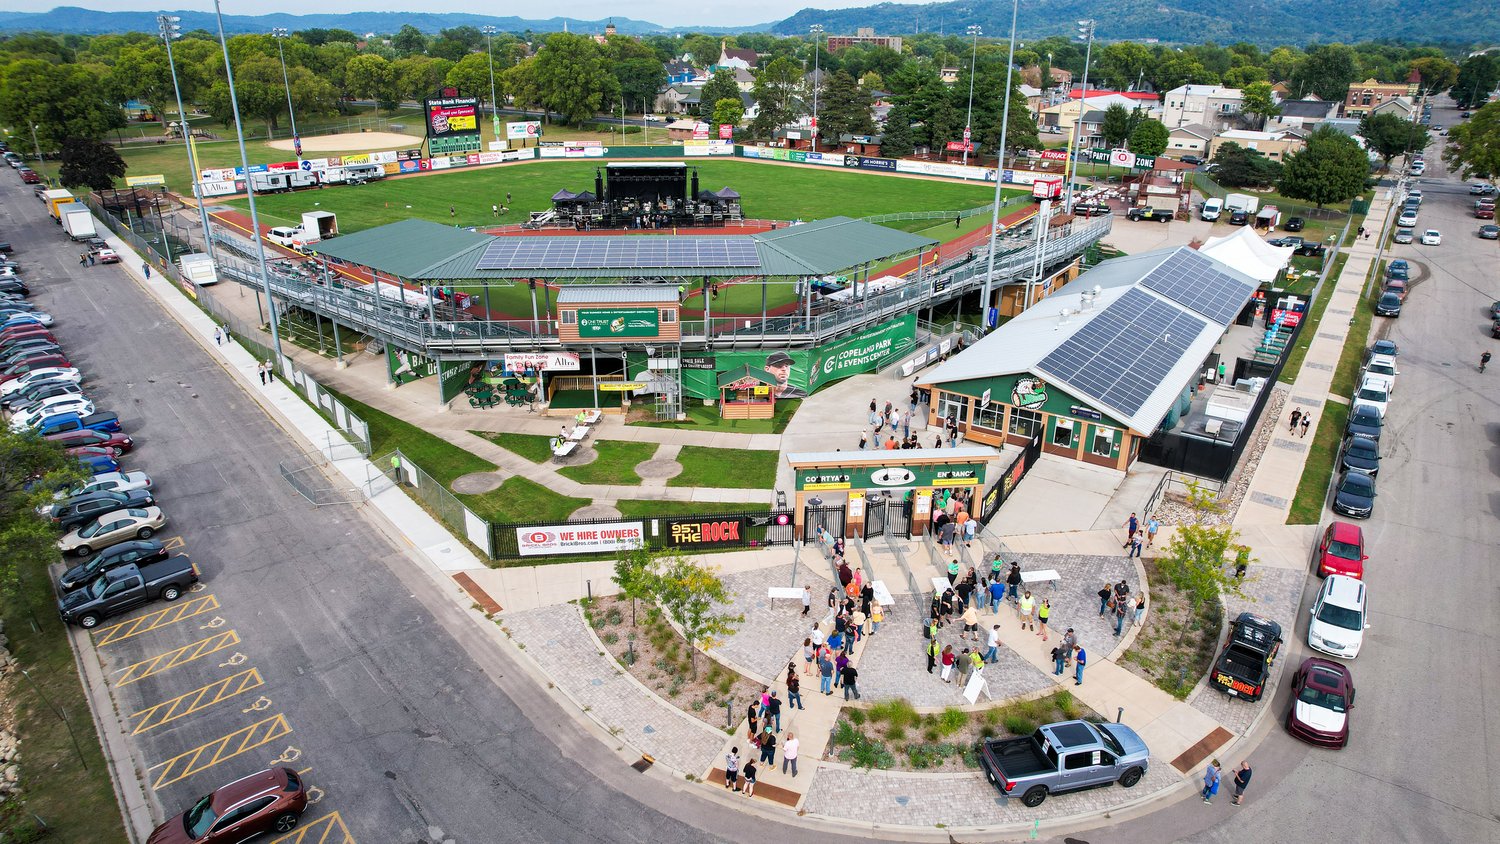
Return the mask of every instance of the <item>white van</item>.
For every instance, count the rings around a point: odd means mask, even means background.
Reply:
[[[1366,586],[1361,580],[1345,575],[1334,574],[1327,577],[1311,611],[1307,644],[1313,649],[1330,655],[1353,660],[1361,649],[1364,630],[1371,626],[1366,622],[1367,604]]]
[[[1208,198],[1203,204],[1200,215],[1202,220],[1212,222],[1218,220],[1223,210],[1223,200],[1216,198]]]
[[[272,227],[264,238],[278,245],[289,248],[300,246],[303,238],[303,233],[301,229],[296,227]]]

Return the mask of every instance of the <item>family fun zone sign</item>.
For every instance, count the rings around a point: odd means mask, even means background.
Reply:
[[[611,552],[639,547],[644,541],[644,523],[636,521],[590,525],[516,528],[517,547],[521,556],[533,556]]]

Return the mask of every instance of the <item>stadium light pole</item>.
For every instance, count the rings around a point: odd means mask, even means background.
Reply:
[[[288,110],[295,157],[300,160],[302,152],[300,137],[296,129],[295,116],[290,90],[289,79],[284,54],[283,41],[291,36],[287,28],[274,28],[271,34],[278,46]]]
[[[975,70],[977,65],[977,39],[982,32],[982,28],[977,25],[970,25],[967,29],[973,40],[973,45],[971,51],[971,66],[967,113],[964,134],[964,145],[962,157],[962,164],[966,166],[971,139],[972,115]]]
[[[191,138],[191,132],[184,108],[177,76],[175,72],[175,63],[172,47],[172,41],[180,36],[180,16],[159,15],[157,19],[161,36],[165,44],[175,93],[180,125],[187,150],[189,168],[193,192],[203,230],[206,251],[212,262],[216,264],[216,255],[212,245],[209,219],[200,189],[200,172]]]
[[[269,280],[263,239],[261,235],[254,191],[250,178],[250,166],[244,138],[243,126],[238,106],[234,80],[224,27],[220,0],[214,0],[218,33],[225,64],[227,82],[243,171],[245,175],[249,214],[251,219],[252,237],[256,245],[258,270],[269,313],[269,321],[273,342],[273,348],[276,359],[273,363],[279,370],[283,356],[278,324],[278,317]]]
[[[500,124],[498,116],[498,107],[493,62],[492,36],[498,31],[496,27],[487,24],[481,30],[486,38],[491,94],[492,127],[495,137],[499,141],[500,129]]]
[[[1084,38],[1087,44],[1085,66],[1082,84],[1079,113],[1074,123],[1069,150],[1068,158],[1065,164],[1065,192],[1064,213],[1071,213],[1073,209],[1073,182],[1078,168],[1076,163],[1078,138],[1086,109],[1092,43],[1094,39],[1096,21],[1089,19],[1078,21],[1078,37]]]
[[[821,86],[821,79],[819,69],[819,58],[821,38],[824,28],[820,25],[814,24],[809,28],[814,37],[814,58],[815,62],[813,91],[814,95],[812,122],[812,149],[815,153],[818,149],[819,130],[817,117],[818,109],[819,90]]]
[[[1004,171],[1004,155],[1006,146],[1016,35],[1019,0],[1013,0],[1012,18],[1010,30],[1005,87],[1002,93],[1004,101],[1000,139],[997,151],[992,225],[989,240],[986,272],[983,287],[983,299],[981,309],[981,329],[988,329],[988,313],[992,292],[993,276],[999,228],[999,213],[1002,201],[1002,191]]]

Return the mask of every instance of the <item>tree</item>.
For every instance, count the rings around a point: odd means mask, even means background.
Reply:
[[[1451,129],[1444,158],[1450,165],[1460,170],[1464,179],[1474,176],[1485,179],[1493,179],[1500,171],[1500,103],[1490,103],[1476,111],[1470,120],[1462,122]]]
[[[722,69],[715,72],[712,76],[704,85],[700,93],[700,104],[707,104],[711,110],[720,100],[729,99],[739,100],[741,91],[734,79],[733,70]]]
[[[881,155],[889,157],[898,157],[912,154],[915,144],[910,113],[906,106],[897,104],[887,114],[881,146]]]
[[[740,97],[722,99],[713,104],[711,120],[715,126],[726,124],[737,127],[743,119],[744,107]]]
[[[1316,47],[1296,67],[1291,86],[1300,96],[1313,92],[1326,101],[1341,102],[1346,98],[1349,84],[1358,80],[1360,72],[1355,51],[1349,46],[1337,43]]]
[[[1412,59],[1409,68],[1418,72],[1421,78],[1421,90],[1430,96],[1450,89],[1457,81],[1460,69],[1456,63],[1440,56],[1427,56]]]
[[[1163,555],[1157,559],[1157,567],[1189,601],[1194,608],[1217,601],[1223,592],[1242,595],[1239,579],[1234,576],[1233,569],[1226,567],[1227,558],[1231,551],[1248,565],[1252,560],[1247,547],[1237,542],[1239,534],[1229,525],[1211,526],[1224,507],[1212,494],[1205,491],[1194,481],[1188,484],[1188,502],[1192,515],[1189,521],[1178,526]]]
[[[449,69],[443,81],[447,85],[478,97],[482,103],[489,103],[491,87],[490,57],[483,53],[470,53],[461,59]],[[503,78],[502,69],[497,67],[494,78],[497,94],[503,102],[505,92],[502,84]]]
[[[1266,62],[1267,70],[1271,80],[1283,82],[1291,80],[1295,75],[1298,67],[1305,57],[1302,53],[1294,48],[1284,46],[1273,49],[1268,56]]]
[[[1139,122],[1131,133],[1129,139],[1129,149],[1138,155],[1153,156],[1159,156],[1166,150],[1169,140],[1169,131],[1161,121],[1148,118]]]
[[[656,554],[644,545],[619,551],[615,562],[613,579],[620,590],[620,596],[630,599],[632,612],[631,625],[636,626],[636,605],[638,600],[651,600],[655,592],[656,582]]]
[[[830,144],[836,144],[843,135],[867,135],[873,132],[874,126],[871,110],[872,103],[870,97],[847,72],[840,70],[828,76],[820,100],[819,127],[819,139],[827,139]]]
[[[1275,100],[1270,83],[1263,82],[1254,82],[1242,89],[1242,112],[1256,116],[1260,127],[1264,127],[1266,120],[1281,113],[1281,107]]]
[[[1106,109],[1100,130],[1106,144],[1112,148],[1117,147],[1124,143],[1131,131],[1130,122],[1130,110],[1120,103],[1113,103]]]
[[[802,76],[799,65],[788,58],[782,57],[773,60],[756,74],[753,95],[758,104],[759,111],[751,126],[752,133],[759,138],[770,138],[775,131],[793,122],[804,111],[800,99]]]
[[[1359,134],[1365,141],[1367,146],[1382,157],[1384,166],[1388,168],[1393,158],[1410,150],[1423,148],[1427,140],[1426,128],[1394,113],[1384,112],[1376,114],[1368,114],[1360,121]]]
[[[717,567],[703,565],[672,551],[661,558],[654,580],[654,590],[663,610],[676,622],[687,642],[693,679],[697,679],[695,654],[698,647],[708,650],[717,645],[721,637],[730,635],[744,619],[743,615],[732,615],[719,610],[720,605],[729,603],[731,596],[717,573]]]
[[[127,45],[121,49],[109,74],[108,83],[121,99],[135,98],[151,104],[164,129],[168,124],[168,107],[175,109],[174,91],[165,49],[160,43],[136,45]]]
[[[655,58],[635,57],[613,63],[613,72],[620,91],[626,100],[643,112],[651,111],[656,95],[665,85],[667,77],[664,65]]]
[[[1256,150],[1245,148],[1232,141],[1223,143],[1214,154],[1213,161],[1217,166],[1214,176],[1215,181],[1227,187],[1266,187],[1272,185],[1280,177],[1281,166]]]
[[[94,191],[102,191],[112,188],[116,179],[124,177],[127,168],[123,160],[113,146],[104,142],[87,138],[68,138],[62,144],[59,177],[65,187],[85,187]]]
[[[1365,190],[1370,170],[1369,156],[1353,138],[1326,126],[1321,126],[1307,137],[1305,149],[1288,156],[1277,188],[1284,196],[1312,201],[1320,208],[1329,203],[1339,203],[1352,199]]]
[[[407,24],[402,26],[396,35],[392,38],[391,45],[400,55],[405,56],[425,52],[426,44],[426,38],[421,31],[411,24]]]
[[[101,69],[72,64],[58,65],[36,59],[21,59],[0,67],[0,120],[18,130],[34,126],[40,143],[44,149],[57,149],[67,137],[102,138],[109,130],[125,126],[124,113],[105,91]]]
[[[409,98],[418,100],[431,95],[443,86],[454,63],[447,59],[414,54],[391,63],[393,78],[393,92],[398,103]],[[485,84],[475,89],[465,89],[463,93],[487,99],[488,87],[486,76]]]
[[[529,57],[503,72],[498,78],[509,95],[514,105],[525,111],[542,110],[542,94],[538,82],[536,71],[536,57]]]
[[[31,432],[17,433],[6,427],[0,431],[0,602],[7,602],[15,596],[17,586],[23,576],[46,577],[46,562],[56,559],[57,530],[50,521],[37,514],[37,508],[52,501],[53,490],[75,487],[85,481],[89,474],[55,442],[46,440]]]
[[[1483,105],[1500,80],[1500,59],[1488,53],[1468,57],[1460,66],[1456,79],[1450,93],[1461,108],[1473,108]]]
[[[547,38],[545,46],[535,57],[534,72],[542,103],[547,109],[560,113],[566,123],[577,125],[592,117],[618,98],[619,84],[608,68],[599,47],[592,39],[572,33],[554,33]]]
[[[1124,41],[1109,44],[1100,49],[1096,50],[1095,69],[1103,78],[1105,84],[1118,90],[1124,90],[1136,84],[1143,72],[1149,71],[1153,64],[1153,58],[1149,48],[1134,42]]]

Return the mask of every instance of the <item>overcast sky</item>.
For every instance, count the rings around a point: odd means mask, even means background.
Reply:
[[[668,27],[699,25],[737,26],[772,22],[786,17],[806,7],[837,8],[870,5],[876,0],[761,0],[751,3],[722,0],[640,0],[627,4],[602,0],[580,0],[560,5],[495,4],[478,0],[442,0],[419,7],[426,12],[465,12],[543,20],[558,15],[587,19],[602,19],[615,15],[653,22]],[[360,2],[320,5],[290,0],[222,0],[223,12],[227,14],[259,14],[275,12],[297,14],[363,11],[409,11],[415,7],[410,0],[364,0]],[[77,4],[88,8],[109,11],[139,11],[145,8],[139,0],[89,0]],[[211,3],[180,4],[168,2],[164,6],[212,11]],[[36,11],[44,7],[40,2],[34,8],[23,8],[30,4],[8,1],[0,5],[15,10]]]

